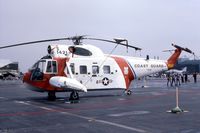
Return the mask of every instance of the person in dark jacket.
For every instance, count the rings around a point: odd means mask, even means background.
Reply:
[[[195,72],[193,73],[194,83],[198,82],[197,81],[197,73]]]

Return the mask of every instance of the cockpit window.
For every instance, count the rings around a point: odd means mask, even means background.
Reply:
[[[52,72],[52,65],[51,61],[48,61],[47,66],[46,72]]]
[[[46,65],[46,60],[40,60],[34,64],[31,69],[32,70],[37,69],[35,68],[39,68],[41,72],[44,72]]]
[[[46,71],[48,73],[57,73],[57,65],[56,61],[48,61]]]
[[[84,56],[91,56],[93,54],[88,50],[83,48],[77,47],[76,46],[74,53],[74,54]]]
[[[32,73],[31,80],[36,80],[38,81],[43,80],[44,73],[56,74],[58,69],[57,68],[57,62],[52,60],[39,60],[38,62],[34,64],[32,68],[30,70]]]
[[[56,61],[52,61],[53,71],[53,73],[57,73],[57,65]]]
[[[37,80],[38,81],[43,80],[43,73],[45,70],[46,64],[46,60],[41,60],[36,63],[34,65],[31,70],[32,71],[31,80]]]
[[[40,60],[37,65],[37,68],[41,71],[39,72],[44,72],[46,65],[46,61],[44,60]]]

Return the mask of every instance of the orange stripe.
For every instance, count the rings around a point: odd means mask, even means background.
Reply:
[[[168,69],[169,69],[173,68],[177,61],[182,51],[181,49],[176,49],[175,51],[167,61],[167,63]]]

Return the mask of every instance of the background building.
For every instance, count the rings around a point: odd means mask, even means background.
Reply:
[[[12,62],[8,60],[0,60],[0,79],[14,79],[19,78],[19,67],[18,62]]]
[[[175,67],[175,69],[180,69],[178,70],[185,68],[183,67],[187,67],[187,70],[188,74],[191,74],[195,72],[200,73],[200,60],[199,59],[197,60],[195,59],[191,60],[188,58],[180,58],[176,64]]]

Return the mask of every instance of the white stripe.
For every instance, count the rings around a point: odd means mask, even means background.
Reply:
[[[50,111],[56,111],[54,109],[42,106],[38,105],[36,105],[32,103],[29,101],[27,101],[31,103],[28,103],[28,104],[33,106],[39,108]]]
[[[56,111],[53,109],[41,106],[38,106],[39,108],[50,111]]]
[[[22,101],[14,101],[17,103],[28,105],[31,105],[29,103]]]
[[[126,112],[115,114],[111,114],[107,116],[119,117],[123,116],[136,115],[147,114],[150,112],[148,111],[134,111],[130,112]]]
[[[93,122],[97,122],[105,124],[110,125],[117,127],[118,127],[129,130],[141,133],[146,133],[147,131],[140,129],[132,127],[131,127],[124,125],[116,123],[110,122],[108,121],[95,119],[91,117],[88,117],[84,116],[71,113],[67,112],[61,112],[59,113],[64,114],[80,118],[87,120],[91,122],[91,121]],[[37,104],[37,106],[33,104],[29,104],[46,110],[53,111],[55,110],[53,109],[41,106],[38,106]]]
[[[134,131],[141,133],[146,133],[147,131],[141,129],[135,128],[120,124],[107,121],[103,120],[100,120],[89,117],[87,117],[75,114],[66,112],[61,112],[59,113],[66,114],[77,117],[88,120],[89,121],[93,121],[106,124],[109,125],[110,125],[122,128],[129,130]]]
[[[106,124],[118,127],[126,129],[133,131],[135,131],[141,133],[146,133],[146,131],[141,129],[131,127],[124,125],[115,123],[102,120],[95,120],[95,121]]]

